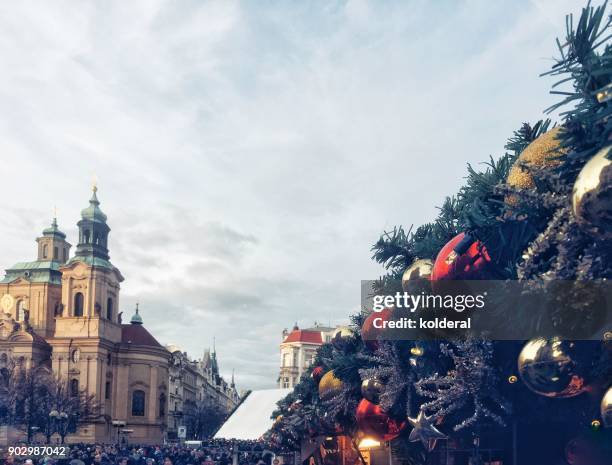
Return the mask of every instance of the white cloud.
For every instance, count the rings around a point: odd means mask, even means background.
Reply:
[[[74,242],[79,211],[87,204],[89,180],[96,173],[103,208],[110,218],[112,259],[126,277],[122,293],[123,309],[128,316],[135,301],[141,300],[145,322],[163,342],[178,342],[193,355],[200,354],[216,334],[222,369],[228,374],[234,366],[238,382],[249,388],[275,384],[280,331],[294,322],[343,321],[359,304],[359,280],[376,277],[382,270],[370,260],[370,247],[384,228],[421,223],[435,216],[435,206],[459,187],[467,162],[477,163],[502,152],[505,139],[524,121],[536,121],[554,99],[547,94],[550,82],[537,76],[548,68],[569,7],[558,2],[379,2],[360,0],[351,2],[271,4],[230,2],[121,2],[11,3],[0,7],[0,151],[3,160],[0,205],[2,215],[0,253],[4,265],[34,257],[33,238],[49,220],[54,203],[58,206],[61,224]]]

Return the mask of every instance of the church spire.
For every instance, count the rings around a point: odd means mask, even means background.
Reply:
[[[89,201],[89,206],[81,211],[81,219],[77,224],[79,228],[79,241],[76,251],[76,257],[82,257],[99,258],[105,260],[109,259],[107,244],[110,229],[106,223],[107,217],[99,207],[100,203],[97,196],[98,186],[94,184],[92,188],[92,195]]]
[[[143,324],[143,320],[141,316],[139,314],[139,303],[136,303],[135,313],[132,317],[130,321],[131,324],[136,325],[141,325]]]
[[[64,264],[68,258],[69,250],[71,246],[66,240],[66,234],[59,229],[56,214],[52,221],[51,226],[44,229],[41,236],[36,239],[38,246],[38,261],[56,261]]]
[[[96,184],[94,183],[92,187],[92,196],[90,199],[90,204],[100,205],[99,204],[99,202],[97,198],[97,191],[98,189]]]
[[[211,356],[211,368],[214,374],[218,375],[219,371],[217,359],[216,354],[216,350],[215,337],[213,337],[213,350]]]

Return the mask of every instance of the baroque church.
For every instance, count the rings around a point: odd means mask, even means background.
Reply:
[[[28,262],[20,262],[9,268],[0,284],[0,369],[12,360],[28,368],[46,367],[67,382],[71,391],[85,390],[94,396],[101,409],[100,419],[94,423],[82,425],[69,439],[73,442],[111,442],[118,433],[112,422],[125,422],[130,442],[147,443],[161,443],[165,435],[167,423],[168,370],[170,354],[146,329],[137,308],[129,323],[124,324],[120,310],[120,285],[124,279],[121,273],[110,261],[108,246],[109,227],[94,186],[92,196],[78,223],[78,241],[74,255],[70,254],[71,246],[55,220],[37,239],[37,260]]]

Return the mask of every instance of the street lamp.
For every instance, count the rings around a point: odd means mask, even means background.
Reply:
[[[121,420],[112,420],[112,425],[117,428],[117,435],[116,433],[117,440],[117,444],[120,444],[120,429],[126,426],[126,422]]]
[[[66,412],[59,412],[54,408],[49,414],[50,422],[56,426],[51,428],[51,432],[58,432],[61,438],[61,442],[63,445],[67,429],[67,423],[69,416]]]

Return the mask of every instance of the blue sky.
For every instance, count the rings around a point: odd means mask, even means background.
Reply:
[[[536,121],[555,99],[547,93],[552,81],[537,76],[552,66],[556,37],[564,34],[565,14],[578,11],[581,1],[436,1],[256,2],[152,1],[121,2],[20,2],[0,5],[0,148],[2,163],[0,190],[0,267],[35,257],[34,237],[50,222],[55,205],[61,226],[76,243],[76,222],[89,197],[92,177],[97,177],[102,210],[109,216],[111,259],[124,275],[120,307],[129,316],[137,300],[146,325],[160,341],[179,345],[196,357],[216,338],[221,368],[228,375],[234,367],[239,388],[273,387],[279,363],[278,348],[283,327],[321,322],[341,323],[359,307],[359,280],[376,278],[383,271],[370,260],[370,247],[385,228],[431,221],[444,197],[459,189],[468,162],[476,164],[503,153],[504,142],[523,121]]]

